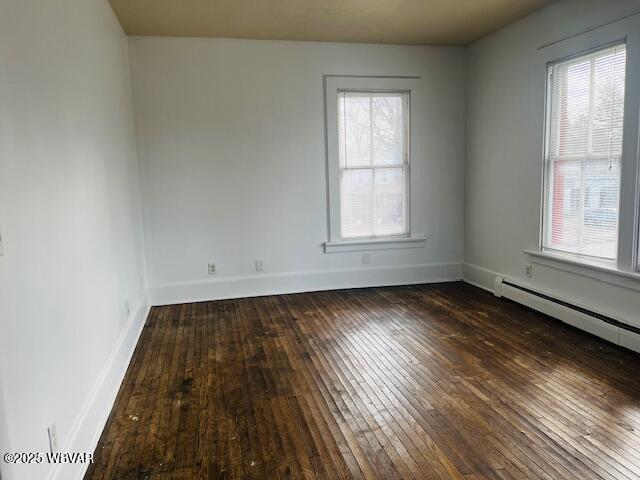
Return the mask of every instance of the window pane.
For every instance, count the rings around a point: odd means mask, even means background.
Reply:
[[[556,96],[553,106],[552,118],[555,122],[554,128],[557,135],[553,135],[553,149],[554,154],[563,157],[575,156],[587,153],[588,149],[589,116],[590,96],[591,72],[590,62],[582,62],[576,65],[569,66],[563,69],[554,70],[554,86],[553,90]]]
[[[404,120],[402,112],[403,108],[403,98],[399,96],[378,96],[372,98],[373,126],[372,124],[373,144],[373,161],[375,165],[402,165],[404,162],[403,156],[404,152],[404,130],[405,132]]]
[[[618,198],[620,179],[620,161],[594,161],[586,163],[585,180],[585,204],[583,221],[585,232],[584,238],[583,253],[591,256],[605,258],[615,258],[617,252],[618,226]]]
[[[553,65],[549,92],[550,118],[548,124],[549,145],[545,165],[546,182],[544,247],[576,254],[614,260],[617,254],[618,218],[618,201],[620,186],[620,161],[622,146],[626,52],[624,44],[589,54],[579,58]]]
[[[346,238],[400,235],[408,232],[407,214],[408,158],[406,153],[408,116],[408,95],[403,93],[359,92],[339,92],[339,139],[341,182],[340,186],[341,208],[341,237]]]
[[[341,95],[339,103],[340,153],[339,151],[341,165],[346,167],[367,166],[371,166],[371,100],[369,96],[351,96]]]
[[[594,73],[593,144],[593,154],[608,155],[620,156],[622,147],[623,114],[625,85],[625,63],[626,57],[623,53],[618,55],[609,55],[594,61]]]
[[[372,202],[373,194],[373,170],[369,169],[358,169],[356,170],[343,170],[341,181],[341,236],[345,238],[354,237],[364,237],[373,235],[373,206]]]
[[[551,218],[550,246],[555,249],[579,254],[581,195],[581,160],[575,161],[558,161],[554,163],[554,182],[552,194],[552,209],[549,213]]]
[[[399,167],[397,168],[389,168],[377,169],[374,174],[375,190],[375,234],[380,236],[383,235],[396,235],[404,233],[406,229],[404,224],[405,214],[405,167]]]

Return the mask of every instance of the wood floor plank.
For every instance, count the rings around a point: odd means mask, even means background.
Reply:
[[[640,480],[640,356],[464,283],[441,284],[331,291],[156,307],[152,308],[85,480],[169,479],[386,479],[483,480],[543,479],[548,480]]]

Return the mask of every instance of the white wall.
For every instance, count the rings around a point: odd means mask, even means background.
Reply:
[[[0,225],[5,250],[0,259],[0,428],[0,451],[48,452],[47,425],[56,422],[60,450],[91,451],[116,391],[144,313],[144,277],[138,172],[129,75],[128,43],[106,0],[0,0]],[[3,480],[44,479],[53,472],[50,464],[15,467],[0,461]],[[81,473],[76,467],[59,469],[57,478],[70,479]],[[131,314],[125,314],[124,299],[130,302]]]
[[[524,267],[531,260],[522,250],[538,248],[539,235],[546,51],[555,47],[537,50],[542,46],[640,11],[640,1],[562,0],[472,45],[468,52],[468,97],[465,226],[465,278],[491,289],[494,275],[505,275],[513,279],[639,326],[640,296],[640,281],[626,281],[628,287],[621,287],[547,266],[534,264],[532,279],[525,278]],[[640,27],[640,15],[625,22]],[[569,41],[580,44],[582,36]]]
[[[315,289],[460,278],[463,253],[463,188],[465,96],[465,49],[458,48],[418,47],[237,40],[133,37],[130,42],[135,112],[142,177],[147,257],[153,301],[159,303]],[[372,252],[371,266],[363,266],[360,253],[324,254],[321,245],[327,238],[327,224],[323,81],[324,74],[389,75],[421,75],[424,169],[418,184],[423,193],[422,205],[412,205],[412,214],[422,216],[428,240],[424,249]],[[217,263],[218,274],[212,280],[207,276],[207,262]],[[256,275],[253,262],[263,259],[265,272]]]

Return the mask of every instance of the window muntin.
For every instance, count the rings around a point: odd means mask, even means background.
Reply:
[[[409,92],[382,92],[338,91],[338,136],[340,179],[340,232],[342,238],[369,238],[409,235],[409,159],[408,146]]]
[[[624,108],[626,49],[624,43],[564,61],[554,63],[549,66],[547,141],[545,159],[545,195],[543,245],[544,249],[614,261],[617,257],[619,212],[620,177]]]

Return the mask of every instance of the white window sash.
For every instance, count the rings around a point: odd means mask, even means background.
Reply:
[[[324,79],[325,85],[325,112],[327,151],[328,231],[328,240],[325,245],[330,245],[334,251],[340,251],[334,246],[341,243],[347,244],[352,248],[356,248],[355,244],[370,245],[370,241],[375,241],[376,248],[382,248],[381,242],[388,240],[391,249],[396,242],[399,248],[412,248],[424,246],[424,218],[413,215],[412,206],[421,205],[423,194],[414,185],[415,179],[423,175],[424,164],[421,155],[420,114],[420,77],[372,77],[327,75]],[[407,113],[406,157],[404,161],[406,170],[405,231],[403,235],[377,237],[352,237],[342,238],[341,233],[341,221],[340,185],[343,170],[340,163],[338,133],[338,96],[341,91],[352,91],[391,93],[409,93],[410,103]],[[387,168],[399,168],[401,164],[393,166],[375,166],[376,170]],[[363,167],[349,167],[372,169],[371,165]],[[413,241],[400,243],[403,238]]]
[[[604,266],[626,274],[637,275],[640,270],[640,171],[638,150],[640,126],[640,33],[637,17],[631,17],[583,34],[544,46],[539,49],[537,57],[539,72],[547,72],[546,85],[547,95],[540,89],[541,97],[549,98],[548,93],[551,86],[549,75],[549,65],[563,59],[567,60],[605,47],[625,42],[627,46],[627,55],[622,153],[620,159],[620,181],[617,262],[607,262]],[[549,157],[548,147],[550,143],[548,123],[551,105],[547,102],[544,111],[545,126],[544,131],[545,148],[541,157],[541,186],[540,208],[539,213],[540,223],[537,252],[543,252],[547,233],[545,208],[546,204],[546,195],[549,188],[549,178],[547,164]],[[569,254],[561,254],[572,261],[584,263],[588,269],[591,261]]]
[[[617,210],[618,218],[616,222],[616,249],[613,259],[602,257],[592,253],[585,252],[583,243],[584,229],[584,219],[586,187],[586,166],[603,160],[607,160],[621,164],[621,155],[599,155],[593,153],[593,131],[594,125],[593,116],[595,109],[593,105],[595,89],[595,59],[602,55],[603,51],[624,45],[626,49],[625,42],[618,41],[593,49],[587,53],[574,55],[569,58],[548,63],[546,102],[545,142],[544,155],[544,184],[542,200],[541,231],[541,239],[540,246],[542,250],[614,263],[618,263],[620,247],[620,206]],[[552,108],[559,108],[553,102],[559,102],[561,98],[554,88],[563,85],[562,81],[557,83],[552,76],[560,74],[565,75],[572,65],[576,65],[590,60],[589,87],[589,115],[586,132],[586,151],[571,155],[560,155],[560,151],[553,151],[552,147],[559,149],[561,130],[559,126],[553,132],[552,117]],[[555,164],[564,162],[575,162],[580,164],[580,194],[577,217],[579,219],[577,237],[577,252],[558,248],[552,241],[553,229],[551,223],[553,219],[551,212],[555,210],[554,205],[553,189],[555,184]],[[618,202],[622,202],[621,182],[618,186]],[[626,99],[622,99],[625,110],[624,124],[626,127]],[[627,61],[626,70],[629,66]],[[624,130],[623,135],[623,146],[624,142]]]
[[[340,196],[341,202],[344,195],[344,180],[345,172],[352,171],[370,171],[372,175],[372,186],[373,192],[371,196],[370,213],[373,233],[369,235],[345,236],[343,232],[343,215],[344,211],[341,204],[341,213],[340,224],[341,238],[349,240],[387,238],[395,238],[410,237],[410,223],[408,218],[410,209],[410,157],[409,153],[410,137],[409,123],[411,106],[410,91],[386,90],[373,90],[369,91],[359,90],[341,90],[338,95],[346,94],[350,97],[356,96],[360,93],[362,97],[373,99],[377,96],[397,95],[402,101],[403,142],[402,163],[389,165],[376,165],[373,161],[374,150],[371,145],[370,153],[371,159],[369,165],[356,165],[340,164]],[[402,169],[404,183],[403,190],[403,219],[402,231],[394,234],[376,234],[376,196],[375,191],[376,185],[375,180],[376,172],[383,170],[397,170]],[[373,135],[370,131],[370,140],[373,145]],[[371,122],[374,119],[371,113]]]

